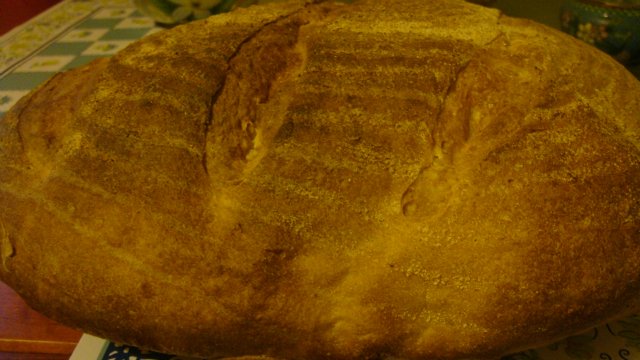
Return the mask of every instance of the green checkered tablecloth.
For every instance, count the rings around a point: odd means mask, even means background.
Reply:
[[[95,0],[91,1],[66,0],[22,26],[0,37],[0,117],[25,94],[58,72],[80,66],[98,58],[110,56],[122,49],[130,43],[151,33],[160,30],[151,19],[141,15],[128,0]]]

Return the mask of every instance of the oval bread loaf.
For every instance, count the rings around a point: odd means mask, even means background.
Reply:
[[[640,83],[612,59],[560,33],[535,23],[503,16],[497,11],[455,0],[361,0],[349,5],[326,2],[291,1],[242,9],[147,36],[114,56],[53,77],[19,102],[0,123],[0,276],[36,309],[61,322],[102,337],[164,352],[207,357],[264,356],[287,359],[372,359],[388,357],[411,359],[486,359],[540,345],[638,310],[640,299]]]

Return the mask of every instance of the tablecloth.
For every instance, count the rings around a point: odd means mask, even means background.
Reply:
[[[160,30],[151,19],[142,16],[128,0],[95,0],[91,1],[64,1],[36,18],[4,35],[0,39],[0,117],[4,114],[14,103],[29,91],[49,78],[57,72],[67,70],[87,63],[97,58],[110,56],[122,49],[130,43],[150,33]]]

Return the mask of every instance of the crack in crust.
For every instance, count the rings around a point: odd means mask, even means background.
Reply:
[[[281,16],[265,24],[257,30],[247,36],[247,38],[239,44],[235,51],[231,54],[227,60],[226,76],[222,79],[218,88],[211,97],[208,107],[208,116],[204,124],[205,141],[203,145],[202,158],[203,169],[208,176],[209,174],[207,163],[207,141],[210,127],[214,119],[213,109],[219,98],[226,88],[226,83],[229,76],[227,71],[228,71],[232,63],[245,46],[254,39],[261,32],[271,25],[294,15],[296,13]]]
[[[454,162],[454,157],[467,142],[471,139],[473,115],[470,109],[457,98],[459,82],[472,63],[476,60],[481,53],[494,43],[505,36],[501,30],[496,35],[483,44],[476,47],[468,56],[467,60],[457,68],[443,96],[435,116],[436,129],[432,135],[434,147],[432,151],[432,156],[427,159],[417,177],[403,193],[400,202],[401,213],[406,217],[422,216],[428,213],[432,215],[438,213],[435,208],[445,209],[440,204],[446,203],[451,194],[456,188],[457,177],[455,173]],[[501,14],[500,14],[496,20],[499,25]]]
[[[227,60],[227,70],[220,86],[213,95],[209,104],[209,116],[204,126],[206,136],[202,158],[202,165],[208,175],[220,178],[225,182],[236,182],[252,168],[262,155],[256,151],[270,142],[282,124],[276,119],[261,119],[260,114],[262,108],[268,107],[274,85],[296,71],[301,65],[300,43],[298,35],[301,27],[328,14],[327,6],[314,6],[321,1],[307,1],[301,8],[266,23],[247,37]],[[228,170],[223,175],[219,174],[220,168]],[[210,169],[216,169],[217,174],[212,174]]]

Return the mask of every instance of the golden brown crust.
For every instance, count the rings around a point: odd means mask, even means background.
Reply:
[[[147,37],[114,57],[57,76],[23,99],[0,123],[0,277],[22,294],[35,308],[63,322],[101,336],[162,351],[203,356],[271,356],[279,358],[354,359],[390,356],[412,359],[489,358],[559,338],[637,309],[640,289],[640,156],[639,145],[640,84],[616,62],[560,33],[526,21],[503,17],[496,11],[453,0],[363,0],[351,5],[297,1],[239,10]]]

